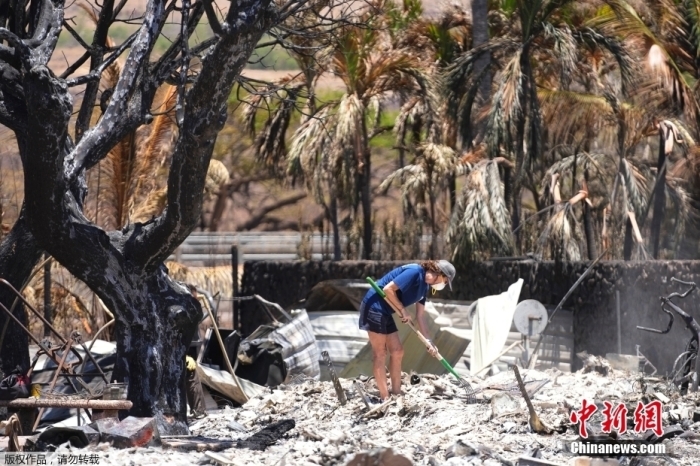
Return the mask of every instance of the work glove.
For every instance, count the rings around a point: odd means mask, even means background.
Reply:
[[[196,364],[195,360],[191,357],[190,356],[186,356],[186,367],[188,371],[192,371],[196,370]]]

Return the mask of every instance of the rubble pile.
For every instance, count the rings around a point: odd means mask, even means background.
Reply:
[[[551,435],[536,434],[530,429],[528,409],[511,370],[485,379],[469,379],[477,391],[478,403],[468,404],[464,390],[447,376],[404,374],[403,395],[380,405],[373,381],[340,380],[348,401],[340,404],[332,383],[298,379],[252,398],[242,407],[213,411],[190,426],[192,434],[203,441],[185,448],[177,439],[162,438],[162,446],[119,450],[103,443],[86,449],[102,451],[101,464],[208,464],[253,465],[454,465],[524,465],[553,464],[578,466],[627,464],[632,465],[691,465],[700,463],[700,398],[696,392],[681,396],[664,381],[606,368],[606,376],[595,370],[570,374],[555,369],[544,372],[529,370],[520,371],[534,408],[542,422],[554,429]],[[627,432],[620,434],[618,439],[633,438],[665,443],[666,457],[622,457],[604,462],[580,457],[568,451],[568,442],[580,440],[578,426],[569,421],[571,413],[580,409],[584,398],[600,408],[588,421],[589,440],[609,437],[601,428],[603,403],[624,404],[629,411]],[[638,433],[634,431],[634,411],[639,402],[646,404],[655,400],[663,401],[663,434],[660,438],[650,431]],[[373,403],[367,406],[356,385],[361,386]],[[56,452],[67,451],[71,448],[64,444]],[[217,441],[227,448],[216,450]]]

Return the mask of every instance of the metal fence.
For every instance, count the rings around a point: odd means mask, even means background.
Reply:
[[[231,246],[238,246],[238,263],[254,260],[290,260],[311,259],[316,260],[331,259],[333,250],[333,237],[316,233],[312,234],[271,232],[195,232],[190,235],[176,250],[169,258],[189,266],[210,266],[231,264]],[[430,248],[431,235],[423,235],[420,239],[420,251],[426,251]],[[344,251],[348,241],[347,236],[341,236],[341,247]],[[382,248],[381,239],[376,239],[375,250]]]

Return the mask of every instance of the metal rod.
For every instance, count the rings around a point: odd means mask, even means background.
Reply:
[[[580,284],[596,264],[602,259],[604,255],[608,252],[609,248],[608,248],[597,258],[591,264],[584,272],[569,290],[567,293],[557,306],[550,316],[548,321],[544,329],[540,334],[541,336],[538,341],[532,354],[537,354],[540,345],[544,339],[543,336],[546,331],[548,327],[553,321],[553,317],[559,309],[563,306],[566,301]],[[529,360],[528,362],[528,368],[529,366]]]
[[[47,262],[51,261],[50,257],[34,268],[34,269],[30,275],[25,281],[20,289],[20,292],[24,290],[28,284],[43,266]],[[0,349],[2,347],[9,322],[9,319],[5,321],[5,323],[2,332],[0,336]],[[10,308],[10,312],[14,312],[14,310],[18,302],[18,298],[16,296]]]
[[[238,257],[238,247],[235,245],[231,247],[232,278],[232,298],[238,297],[238,266],[239,262]],[[240,325],[238,312],[239,306],[235,299],[232,303],[232,325],[234,331],[239,331],[239,325]]]
[[[46,320],[44,316],[33,307],[7,280],[0,278],[0,284],[3,284],[11,289],[17,296],[45,325],[49,327],[54,334],[55,334],[62,344],[65,344],[67,341],[51,324],[50,322]]]
[[[617,350],[618,354],[622,354],[621,343],[621,320],[620,299],[620,295],[619,290],[616,290],[616,305],[617,327]]]
[[[72,345],[72,340],[69,340],[64,348],[63,354],[57,367],[52,380],[49,386],[50,393],[54,388],[62,369],[66,359],[69,353],[70,348]],[[41,407],[38,413],[31,432],[36,431],[36,430],[41,420],[44,411],[44,407]]]
[[[219,331],[214,317],[211,311],[208,306],[204,306],[209,314],[212,324],[213,330],[216,336],[220,346],[223,356],[224,360],[229,371],[233,379],[239,388],[245,399],[247,401],[251,398],[246,394],[243,386],[236,375],[235,371],[232,367],[226,351],[226,349]]]

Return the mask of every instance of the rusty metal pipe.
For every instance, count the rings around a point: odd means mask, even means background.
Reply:
[[[42,408],[50,408],[55,407],[70,408],[109,410],[127,410],[131,409],[133,405],[131,401],[127,400],[96,400],[74,399],[42,398],[23,398],[8,401],[0,400],[0,406],[4,406],[13,409]]]
[[[14,287],[14,286],[4,279],[0,278],[0,284],[3,284],[10,288],[25,305],[58,337],[62,344],[65,344],[67,341],[50,323],[44,316],[35,309],[29,303]]]

